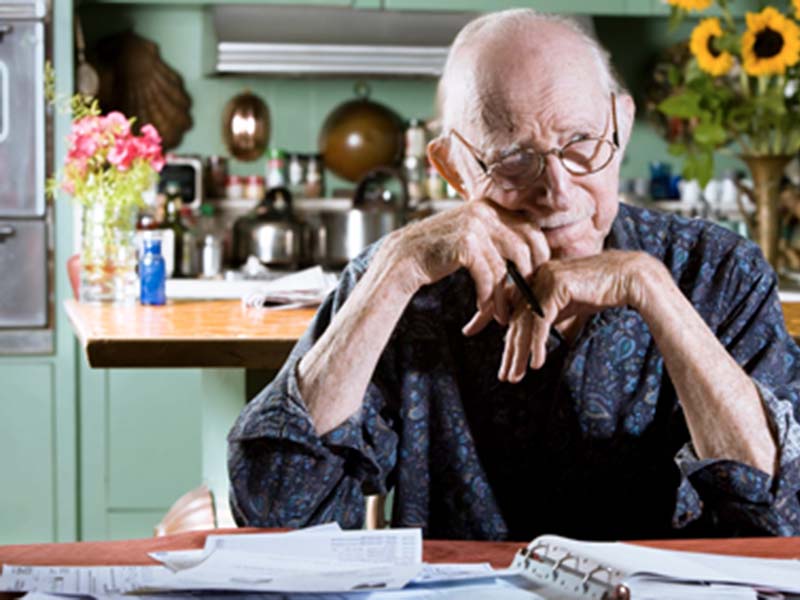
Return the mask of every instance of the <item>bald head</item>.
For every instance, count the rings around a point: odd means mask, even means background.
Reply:
[[[525,112],[517,109],[554,86],[575,88],[575,93],[585,93],[590,88],[607,97],[611,91],[620,92],[621,87],[613,75],[608,55],[591,36],[586,33],[573,21],[561,16],[540,14],[530,9],[516,9],[485,15],[468,24],[455,39],[439,84],[438,99],[439,113],[445,130],[468,123],[474,127],[502,135],[512,133],[519,124],[514,122],[515,116]]]

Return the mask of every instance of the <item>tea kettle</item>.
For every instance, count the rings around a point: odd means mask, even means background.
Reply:
[[[366,247],[390,232],[404,225],[408,200],[407,186],[402,174],[399,170],[388,167],[378,167],[365,175],[357,186],[353,200],[352,207],[345,210],[337,209],[319,210],[307,215],[313,230],[313,257],[315,261],[331,268],[340,268],[359,254]],[[389,183],[395,183],[400,195],[390,189]]]
[[[236,220],[233,230],[233,258],[237,265],[243,264],[250,255],[256,256],[264,266],[296,268],[301,264],[305,255],[307,232],[305,224],[295,219],[292,212],[292,196],[286,188],[274,188],[269,191],[264,199],[251,213]]]

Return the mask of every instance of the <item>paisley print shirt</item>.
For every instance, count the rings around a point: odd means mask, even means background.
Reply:
[[[719,459],[699,460],[692,446],[684,416],[660,353],[641,315],[627,306],[595,313],[571,344],[556,342],[541,370],[530,370],[518,385],[497,381],[505,329],[494,323],[471,339],[460,332],[475,310],[474,284],[465,269],[419,291],[411,300],[381,356],[358,413],[322,437],[316,435],[296,382],[296,364],[323,332],[367,268],[374,246],[347,267],[336,290],[327,298],[277,377],[246,406],[228,436],[232,510],[240,525],[300,527],[333,520],[350,529],[363,526],[364,494],[394,492],[392,526],[422,527],[426,538],[528,540],[545,532],[587,539],[611,539],[800,534],[800,377],[800,351],[786,332],[774,274],[755,245],[713,224],[621,205],[605,247],[649,252],[669,268],[677,284],[728,351],[754,380],[780,452],[774,477],[745,464]]]

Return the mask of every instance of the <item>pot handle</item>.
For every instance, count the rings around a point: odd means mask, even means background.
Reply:
[[[399,180],[401,184],[401,194],[399,207],[395,201],[395,210],[404,216],[408,205],[408,190],[407,182],[403,173],[398,169],[386,166],[379,166],[369,171],[359,182],[354,192],[353,205],[354,208],[364,208],[366,201],[365,197],[367,188],[373,182],[382,178],[393,178]]]

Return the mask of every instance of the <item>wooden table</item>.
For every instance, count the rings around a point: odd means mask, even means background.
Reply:
[[[161,307],[133,305],[119,306],[108,304],[82,304],[70,298],[64,305],[70,321],[92,367],[173,367],[279,369],[295,342],[305,330],[316,309],[270,310],[244,308],[239,301],[175,301]],[[800,338],[800,303],[784,303],[783,307],[788,330],[793,337]]]

